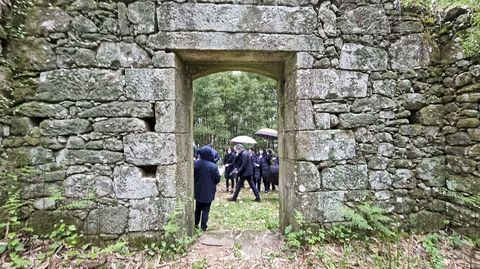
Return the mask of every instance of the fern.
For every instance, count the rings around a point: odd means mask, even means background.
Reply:
[[[364,203],[359,205],[354,209],[344,207],[339,210],[348,222],[349,227],[350,226],[366,232],[376,234],[387,237],[392,239],[396,237],[396,233],[390,229],[389,226],[393,221],[390,217],[387,216],[385,211],[382,208],[374,206],[368,203]]]

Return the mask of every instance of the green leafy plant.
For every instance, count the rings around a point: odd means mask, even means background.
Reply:
[[[430,261],[432,268],[437,269],[443,269],[444,267],[444,260],[437,245],[438,245],[439,241],[439,235],[435,233],[431,234],[429,234],[422,243],[423,246],[425,250],[429,255],[430,257]]]
[[[387,216],[385,210],[379,207],[374,206],[369,203],[364,203],[357,206],[354,209],[346,207],[341,208],[340,211],[348,222],[348,225],[355,228],[368,233],[372,233],[375,235],[379,235],[384,237],[393,239],[396,237],[396,233],[388,226],[394,221],[389,217]]]
[[[191,269],[203,269],[207,268],[208,264],[205,258],[201,259],[203,260],[196,261],[192,266]]]
[[[306,223],[304,217],[300,212],[296,212],[295,218],[297,224],[299,228],[295,230],[292,225],[287,226],[285,230],[286,241],[285,246],[286,248],[291,249],[298,251],[304,246],[312,246],[319,243],[324,241],[326,237],[325,231],[320,228],[317,232],[310,227],[306,226]]]

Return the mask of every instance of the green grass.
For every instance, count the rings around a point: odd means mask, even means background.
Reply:
[[[236,203],[225,200],[229,197],[232,197],[230,193],[225,193],[224,189],[219,189],[215,200],[213,201],[208,224],[210,230],[275,230],[279,229],[279,195],[278,191],[267,194],[261,193],[262,202],[254,202],[254,196],[250,188],[243,188]]]

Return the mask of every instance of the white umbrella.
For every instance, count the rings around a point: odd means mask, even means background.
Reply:
[[[256,140],[251,137],[247,136],[237,136],[230,141],[236,143],[251,144],[255,144],[257,143]]]

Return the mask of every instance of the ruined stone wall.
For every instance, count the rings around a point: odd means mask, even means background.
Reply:
[[[470,194],[479,192],[479,64],[472,59],[464,59],[452,35],[437,37],[435,26],[427,25],[415,14],[401,14],[393,2],[355,1],[324,2],[314,1],[201,1],[178,3],[171,1],[59,1],[44,2],[27,11],[29,20],[25,22],[26,38],[2,42],[4,56],[12,61],[15,110],[1,120],[3,163],[33,166],[37,171],[24,185],[22,197],[32,202],[29,212],[31,223],[41,232],[53,218],[66,218],[80,226],[86,234],[100,234],[107,238],[158,233],[176,206],[180,208],[184,227],[191,229],[192,168],[191,163],[192,101],[189,62],[181,58],[181,51],[219,51],[241,53],[290,52],[293,56],[283,60],[284,75],[279,78],[279,118],[281,173],[281,226],[294,222],[295,211],[300,211],[310,223],[335,223],[344,221],[337,209],[343,206],[370,200],[386,208],[406,226],[431,229],[441,226],[444,219],[457,219],[459,224],[475,224],[474,212],[454,201],[445,190]],[[53,189],[61,190],[66,199],[61,202],[50,199]],[[212,59],[232,63],[230,57]]]

